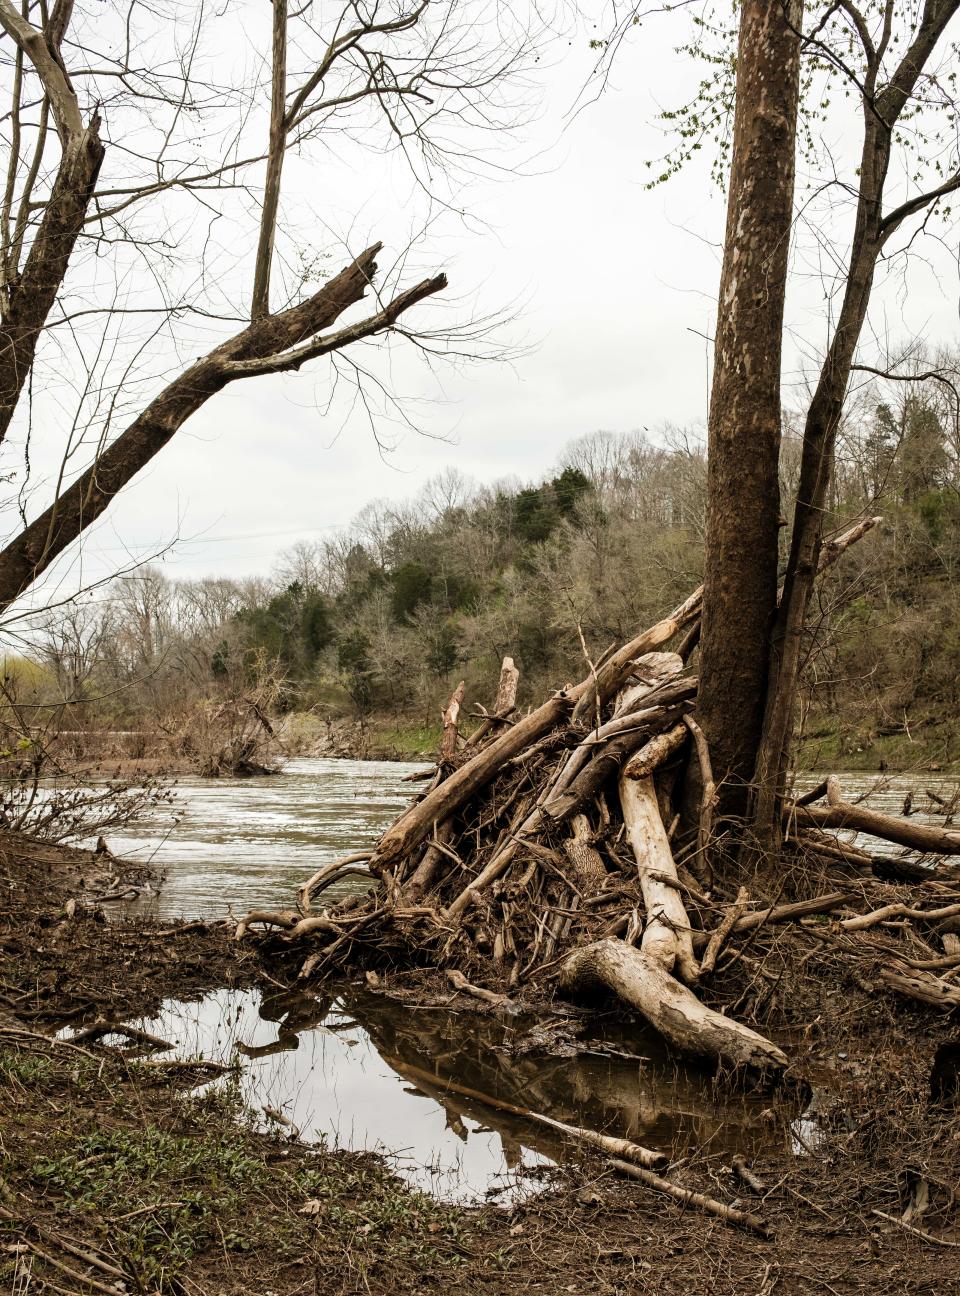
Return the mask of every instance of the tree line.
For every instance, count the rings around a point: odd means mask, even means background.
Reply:
[[[256,694],[272,715],[308,711],[321,718],[353,717],[380,727],[433,726],[446,697],[461,677],[475,702],[492,697],[502,656],[513,655],[521,671],[521,702],[562,684],[696,585],[702,573],[707,453],[696,433],[669,428],[660,435],[592,433],[567,445],[552,473],[536,484],[509,480],[481,486],[450,467],[407,502],[373,501],[343,531],[319,542],[304,540],[282,554],[270,579],[176,581],[156,565],[113,581],[106,589],[47,614],[30,655],[43,670],[30,676],[30,698],[70,709],[69,728],[186,731],[198,707]],[[833,758],[876,744],[897,759],[931,751],[928,736],[943,733],[939,720],[960,702],[955,667],[960,619],[954,584],[960,559],[960,447],[953,391],[943,381],[869,382],[858,394],[840,432],[826,531],[869,512],[883,514],[883,527],[848,556],[822,590],[806,642],[800,726]],[[788,420],[781,465],[781,495],[788,502],[796,489],[803,442]],[[791,538],[783,525],[780,546],[781,571]]]

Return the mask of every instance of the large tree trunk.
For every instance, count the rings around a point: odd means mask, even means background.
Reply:
[[[794,164],[799,78],[799,27],[802,5],[796,0],[785,5],[764,0],[744,0],[741,10],[733,148],[723,266],[720,285],[709,421],[708,491],[699,718],[710,742],[716,777],[728,812],[739,812],[745,807],[745,789],[753,773],[764,711],[771,627],[775,616],[780,512],[778,469],[781,434],[780,386],[782,325],[794,188]]]
[[[926,5],[912,44],[878,93],[880,62],[877,52],[869,59],[863,87],[864,138],[859,171],[860,186],[843,303],[805,422],[801,468],[784,590],[772,638],[766,708],[754,776],[756,794],[752,817],[757,838],[772,850],[781,841],[780,812],[802,655],[804,625],[819,563],[828,490],[833,468],[836,437],[856,348],[867,316],[876,265],[885,243],[907,218],[933,204],[936,191],[911,198],[884,216],[883,203],[894,130],[912,95],[925,65],[960,5],[954,0]],[[942,187],[945,194],[958,186],[954,176]]]

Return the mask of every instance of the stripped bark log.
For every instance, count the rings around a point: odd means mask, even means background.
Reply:
[[[633,1007],[672,1044],[683,1053],[724,1061],[735,1066],[762,1069],[780,1069],[787,1065],[786,1055],[775,1045],[747,1027],[708,1008],[686,987],[673,978],[658,959],[615,939],[604,939],[573,952],[561,967],[560,985],[569,993],[604,986]]]
[[[512,657],[505,656],[502,663],[497,695],[492,713],[486,716],[474,732],[468,739],[465,745],[468,749],[479,745],[496,727],[513,714],[516,707],[516,697],[519,679],[519,672]]]
[[[646,923],[641,943],[641,951],[650,958],[657,960],[668,974],[676,967],[684,981],[691,983],[696,981],[700,972],[694,955],[690,924],[677,883],[676,867],[660,813],[652,776],[632,780],[624,773],[619,782],[620,797],[627,837],[637,863],[646,916]],[[660,880],[663,875],[669,880],[667,884]]]
[[[402,894],[405,903],[414,903],[420,899],[432,884],[445,857],[444,847],[448,845],[452,837],[453,831],[452,821],[448,819],[445,823],[438,825],[433,837],[409,880],[403,887]]]
[[[682,1204],[696,1206],[730,1223],[750,1229],[765,1237],[770,1236],[770,1228],[762,1218],[751,1212],[746,1212],[691,1189],[684,1188],[648,1170],[644,1170],[613,1158],[610,1163],[622,1173],[639,1180],[648,1186],[666,1194]]]

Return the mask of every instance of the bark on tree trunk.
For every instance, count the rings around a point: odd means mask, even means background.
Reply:
[[[958,183],[952,176],[939,191],[916,195],[884,216],[883,201],[895,127],[911,98],[926,63],[960,4],[926,4],[913,40],[893,73],[881,77],[882,52],[871,49],[862,88],[864,129],[857,210],[841,310],[806,418],[797,498],[784,590],[771,642],[770,673],[762,735],[754,775],[755,795],[752,817],[756,838],[771,851],[780,842],[780,811],[802,654],[802,633],[819,563],[827,495],[833,467],[835,442],[854,355],[867,314],[876,265],[885,243],[908,217],[934,205],[937,193],[953,192]]]
[[[745,807],[745,789],[753,773],[763,718],[769,656],[769,638],[776,608],[778,540],[780,521],[779,483],[781,339],[793,197],[800,45],[796,31],[803,6],[796,0],[784,5],[761,0],[745,0],[741,9],[733,148],[723,266],[721,274],[708,431],[709,442],[701,680],[698,713],[707,736],[726,812],[740,813]]]

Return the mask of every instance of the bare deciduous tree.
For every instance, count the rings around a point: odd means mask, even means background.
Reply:
[[[291,372],[326,356],[333,364],[367,340],[393,336],[441,348],[450,334],[409,331],[401,319],[447,285],[442,272],[403,285],[406,255],[399,257],[364,315],[353,310],[376,283],[379,241],[350,257],[337,273],[327,274],[328,248],[304,236],[302,219],[286,226],[281,181],[294,162],[319,166],[345,149],[369,146],[373,155],[396,151],[430,204],[449,203],[454,187],[437,179],[475,161],[486,130],[500,137],[521,110],[525,70],[534,56],[536,8],[520,14],[492,0],[343,0],[334,6],[273,0],[269,54],[259,55],[263,10],[243,5],[221,14],[169,5],[24,5],[0,0],[0,57],[8,73],[7,164],[0,209],[0,442],[16,420],[29,469],[36,406],[60,384],[56,416],[72,401],[63,447],[55,454],[45,507],[37,514],[21,486],[20,523],[0,553],[0,608],[14,601],[106,510],[114,498],[208,400],[237,380]],[[254,244],[249,280],[241,269],[248,235]],[[261,59],[264,77],[234,70]],[[354,378],[366,371],[353,357],[344,370]]]

